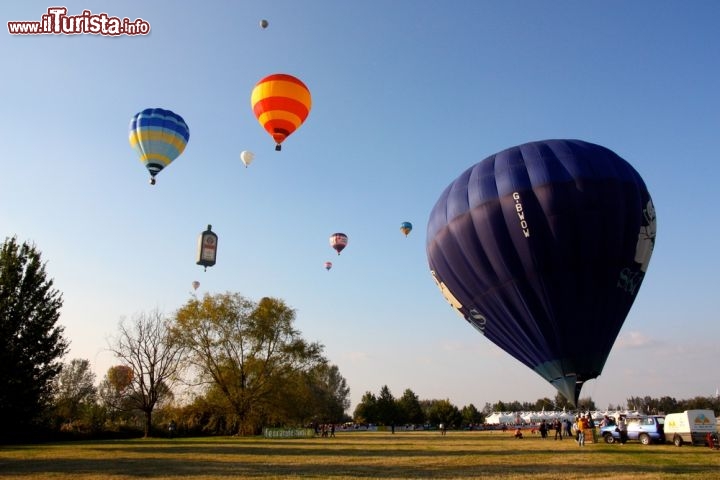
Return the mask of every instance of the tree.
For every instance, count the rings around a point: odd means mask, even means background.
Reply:
[[[384,425],[393,425],[397,422],[398,416],[398,411],[395,399],[387,385],[385,385],[381,388],[376,405],[376,414],[378,422]]]
[[[546,410],[557,410],[556,406],[551,399],[547,397],[543,397],[538,399],[530,408],[524,409],[527,410],[541,411]]]
[[[451,426],[455,428],[459,427],[462,421],[462,416],[458,408],[451,403],[447,398],[443,400],[428,400],[426,404],[425,411],[426,417],[429,423],[437,425],[438,424],[443,423],[448,426]]]
[[[378,401],[375,395],[371,392],[367,391],[363,396],[353,412],[353,418],[355,423],[364,424],[375,423],[378,421],[377,410],[377,403]]]
[[[483,423],[483,416],[472,403],[463,407],[461,411],[462,421],[463,425],[467,426],[472,425]]]
[[[132,369],[126,365],[117,365],[109,368],[103,380],[99,385],[98,392],[101,401],[103,405],[107,409],[110,421],[117,421],[120,413],[129,410],[133,408],[130,403],[134,374]]]
[[[144,437],[150,436],[152,429],[152,413],[158,403],[172,397],[171,387],[179,372],[183,348],[172,336],[168,321],[159,311],[137,315],[129,326],[122,320],[119,325],[119,333],[111,342],[109,349],[133,371],[128,398],[130,405],[142,411],[145,416]]]
[[[341,376],[337,366],[326,363],[321,363],[305,371],[299,371],[285,376],[281,382],[276,383],[264,404],[264,411],[257,414],[264,425],[277,426],[303,426],[313,423],[339,423],[344,421],[348,418],[344,411],[349,407],[349,391],[346,380]]]
[[[68,424],[80,421],[84,418],[88,418],[96,402],[97,390],[95,386],[95,375],[90,368],[89,359],[73,359],[69,364],[65,364],[61,372],[55,379],[55,394],[54,392],[56,414],[61,422]]]
[[[64,329],[57,324],[63,302],[60,292],[53,287],[53,280],[47,277],[45,265],[37,248],[25,242],[19,245],[15,238],[9,238],[4,242],[0,251],[0,346],[0,408],[4,422],[1,435],[8,433],[29,432],[31,427],[38,426],[52,399],[53,380],[62,370],[61,359],[67,351],[69,345],[63,336]]]
[[[319,419],[326,423],[329,422],[336,423],[344,420],[346,416],[345,412],[350,406],[349,394],[350,390],[348,386],[345,378],[341,375],[337,366],[323,363],[314,367],[305,375],[307,387],[311,393],[311,399],[310,410],[315,418]]]
[[[557,392],[554,399],[555,410],[574,410],[574,406],[570,402],[565,396],[558,392]]]
[[[174,334],[180,343],[188,349],[188,361],[199,372],[199,381],[212,384],[222,393],[229,407],[238,418],[238,434],[252,434],[259,430],[263,414],[270,411],[275,391],[298,372],[306,372],[327,361],[322,355],[322,345],[305,341],[298,330],[294,328],[295,312],[279,299],[265,297],[256,303],[236,293],[206,295],[200,300],[192,298],[175,314]]]
[[[425,417],[422,410],[418,396],[410,389],[406,389],[401,397],[397,401],[400,419],[399,421],[410,423],[416,425],[423,425],[425,421]]]
[[[509,410],[507,405],[503,402],[502,401],[498,401],[493,405],[492,410],[498,412],[504,412]]]

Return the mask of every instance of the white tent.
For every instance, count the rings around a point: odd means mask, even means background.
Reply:
[[[486,418],[486,423],[491,424],[501,424],[514,423],[516,416],[510,413],[502,412],[494,412]]]

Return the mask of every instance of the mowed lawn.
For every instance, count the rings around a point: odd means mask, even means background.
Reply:
[[[665,478],[720,479],[720,451],[698,446],[642,445],[633,442],[625,445],[589,444],[580,448],[571,438],[558,441],[530,436],[517,441],[510,432],[451,432],[442,437],[438,432],[339,432],[335,438],[292,439],[238,438],[230,437],[123,440],[62,443],[36,445],[0,446],[0,479],[54,479],[67,480],[151,478],[218,479],[244,478],[261,479],[313,478],[320,479],[405,479],[411,478],[456,479],[488,478],[505,479],[661,479]]]

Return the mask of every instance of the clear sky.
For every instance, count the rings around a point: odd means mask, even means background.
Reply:
[[[720,1],[363,0],[149,1],[72,1],[62,3],[73,16],[86,11],[150,23],[149,35],[0,35],[0,165],[0,236],[35,242],[47,262],[47,272],[65,298],[61,319],[74,357],[91,360],[99,380],[115,361],[105,349],[120,320],[157,309],[169,314],[189,300],[195,279],[201,283],[198,293],[238,292],[256,301],[265,295],[282,298],[297,311],[297,325],[306,339],[323,343],[328,358],[348,381],[353,408],[364,393],[387,385],[397,398],[409,387],[422,399],[450,399],[456,406],[555,397],[554,387],[474,331],[446,302],[430,277],[425,250],[427,216],[443,189],[464,170],[493,153],[521,143],[550,138],[577,138],[609,147],[632,164],[644,178],[658,213],[658,237],[647,277],[599,378],[585,384],[581,397],[591,396],[599,407],[624,403],[629,396],[672,396],[679,399],[713,395],[720,385],[718,291],[720,219],[716,205],[718,149],[720,134]],[[258,124],[250,108],[250,92],[257,81],[271,73],[289,73],[302,79],[312,92],[313,108],[305,124],[275,152],[273,140]],[[190,141],[183,155],[159,174],[155,187],[128,143],[128,122],[135,113],[147,107],[165,107],[183,116],[190,128]],[[2,3],[1,22],[40,20],[55,3],[30,1]],[[204,272],[195,262],[197,237],[210,223],[219,237],[218,264]],[[349,235],[349,245],[339,257],[329,246],[328,235],[340,231]],[[238,156],[243,149],[256,153],[254,164],[245,169]],[[403,220],[416,227],[406,239],[398,229]]]

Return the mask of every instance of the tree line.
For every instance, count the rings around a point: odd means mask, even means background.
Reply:
[[[294,326],[296,312],[280,299],[268,297],[253,301],[237,293],[208,294],[200,299],[193,297],[170,316],[157,311],[138,314],[131,320],[121,320],[117,333],[107,344],[120,364],[110,368],[98,386],[88,360],[74,359],[66,364],[61,363],[70,346],[59,324],[62,296],[48,276],[40,252],[34,245],[9,237],[0,249],[0,342],[8,347],[0,350],[0,408],[6,423],[0,431],[0,439],[15,441],[59,434],[78,435],[137,434],[138,429],[145,436],[156,434],[172,422],[179,434],[256,434],[265,426],[302,426],[314,423],[342,422],[348,419],[345,412],[349,407],[349,389],[337,366],[329,362],[320,343],[307,341]]]
[[[62,296],[48,276],[40,252],[34,245],[8,237],[0,248],[0,344],[6,346],[0,350],[0,408],[6,425],[0,431],[1,441],[19,441],[61,437],[169,434],[166,426],[173,424],[173,434],[200,435],[250,435],[259,433],[264,425],[289,427],[348,422],[382,425],[436,425],[443,423],[450,428],[462,428],[483,423],[493,411],[575,410],[559,393],[554,399],[542,398],[533,403],[507,402],[486,403],[480,411],[472,404],[458,408],[447,399],[422,400],[409,388],[397,399],[385,385],[377,395],[366,391],[350,418],[349,388],[338,367],[327,360],[320,343],[307,341],[294,326],[295,311],[278,298],[265,297],[256,302],[231,292],[191,298],[170,316],[157,311],[136,314],[131,320],[122,320],[107,346],[117,360],[98,384],[88,359],[75,359],[62,363],[70,345],[59,322]],[[629,397],[626,406],[608,406],[608,410],[624,407],[650,413],[665,413],[694,408],[710,408],[720,413],[720,399],[706,396],[682,401],[669,397]],[[591,398],[583,398],[578,405],[579,411],[598,410]]]
[[[390,426],[411,425],[435,428],[442,423],[449,429],[467,429],[484,424],[489,416],[495,412],[526,412],[553,411],[584,412],[603,410],[614,411],[627,409],[645,414],[664,414],[694,409],[709,409],[714,411],[716,415],[720,414],[720,397],[702,396],[679,400],[668,396],[659,398],[632,396],[627,399],[625,404],[610,404],[605,407],[598,407],[591,397],[580,398],[577,407],[573,405],[559,393],[552,399],[544,397],[532,402],[508,401],[487,402],[480,410],[472,403],[459,408],[447,399],[441,400],[420,399],[411,389],[406,389],[400,398],[395,398],[386,384],[377,394],[366,392],[353,412],[353,420],[357,423]]]

